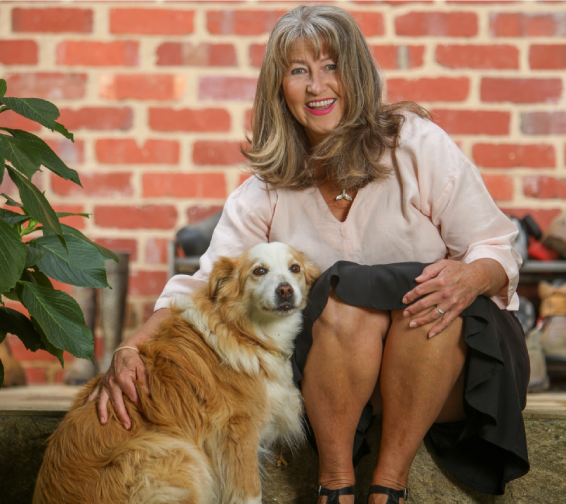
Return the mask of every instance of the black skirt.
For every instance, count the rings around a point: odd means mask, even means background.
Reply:
[[[498,495],[503,494],[507,483],[526,474],[529,469],[527,446],[522,411],[526,404],[526,395],[530,372],[529,360],[523,330],[517,318],[509,311],[500,309],[488,298],[480,296],[462,312],[464,338],[469,348],[465,365],[464,405],[467,420],[461,422],[434,424],[425,436],[424,443],[432,453],[452,474],[471,487],[481,492]],[[339,298],[347,304],[380,310],[403,310],[402,296],[418,285],[415,279],[427,265],[413,262],[384,265],[366,266],[341,260],[322,274],[312,287],[304,314],[304,327],[296,341],[296,348],[292,360],[295,381],[299,387],[307,356],[312,344],[312,326],[326,306],[331,285]],[[372,408],[368,403],[359,422],[354,445],[354,460],[363,450],[363,437],[371,422]]]

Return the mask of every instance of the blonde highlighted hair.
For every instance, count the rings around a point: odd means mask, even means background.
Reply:
[[[410,111],[428,119],[429,113],[417,104],[410,102],[382,103],[383,82],[367,44],[355,20],[347,11],[333,6],[317,5],[297,7],[280,18],[271,33],[261,67],[252,114],[252,137],[248,139],[250,147],[242,151],[249,162],[251,172],[275,188],[306,188],[317,184],[322,180],[315,175],[315,167],[323,165],[325,177],[340,189],[361,188],[371,181],[383,178],[391,169],[381,161],[386,149],[394,149],[403,121],[402,111]],[[344,99],[344,114],[338,126],[316,147],[311,147],[303,128],[290,112],[283,93],[282,82],[296,43],[303,43],[319,59],[321,52],[327,52],[335,61]]]

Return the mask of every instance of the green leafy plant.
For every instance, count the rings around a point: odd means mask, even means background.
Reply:
[[[32,183],[32,176],[44,167],[62,178],[80,185],[78,173],[67,166],[43,140],[29,132],[8,128],[0,128],[0,184],[7,175],[18,189],[20,202],[2,193],[6,205],[14,210],[0,207],[0,328],[0,344],[9,332],[18,336],[28,350],[44,349],[58,358],[63,367],[63,350],[79,358],[93,359],[93,336],[76,301],[64,292],[54,289],[50,279],[77,286],[101,288],[108,287],[104,260],[112,259],[118,262],[118,257],[109,250],[94,243],[78,230],[61,223],[59,219],[71,215],[90,216],[85,214],[55,212],[43,193]],[[55,121],[60,115],[56,106],[42,99],[6,97],[7,85],[5,80],[0,79],[0,113],[10,110],[72,140],[74,136],[61,124]],[[21,302],[31,317],[5,306],[4,298]],[[4,378],[4,368],[0,360],[0,388]]]

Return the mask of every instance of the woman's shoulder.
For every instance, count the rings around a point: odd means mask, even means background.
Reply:
[[[226,203],[226,207],[237,207],[242,208],[247,212],[251,212],[258,215],[272,212],[277,200],[277,191],[270,189],[269,184],[255,176],[251,176],[243,182],[230,194]]]

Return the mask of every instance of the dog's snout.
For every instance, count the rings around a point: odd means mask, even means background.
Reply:
[[[294,292],[293,288],[289,284],[285,283],[281,284],[280,284],[276,290],[277,295],[283,300],[287,300],[291,298]]]

